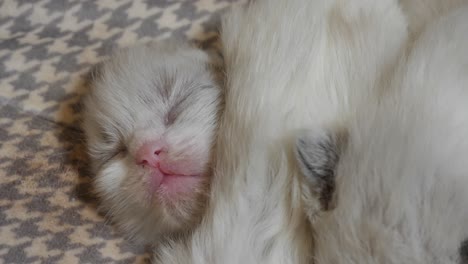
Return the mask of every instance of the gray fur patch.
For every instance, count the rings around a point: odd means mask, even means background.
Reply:
[[[330,133],[324,133],[320,134],[307,134],[298,138],[296,144],[296,155],[301,171],[313,192],[317,195],[323,210],[330,210],[332,206],[331,205],[335,191],[335,170],[339,159],[337,142],[335,137]]]
[[[460,256],[461,264],[467,264],[468,262],[468,238],[461,243],[459,251],[460,252]]]

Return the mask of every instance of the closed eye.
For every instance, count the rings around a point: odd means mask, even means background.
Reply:
[[[167,113],[164,120],[165,126],[169,126],[173,124],[176,120],[178,116],[179,116],[182,109],[181,107],[183,103],[186,99],[188,97],[184,97],[174,104]]]
[[[215,87],[211,85],[200,85],[198,86],[194,86],[186,91],[186,93],[182,95],[179,95],[176,102],[172,105],[170,109],[167,113],[165,118],[164,119],[165,126],[169,126],[173,124],[176,120],[183,110],[187,108],[187,105],[190,105],[191,102],[188,100],[192,99],[193,100],[194,93],[197,91],[207,89],[211,89]]]
[[[114,141],[113,136],[105,131],[101,129],[99,134],[102,141],[106,144],[112,144]]]
[[[99,162],[98,167],[102,168],[101,167],[113,160],[118,156],[120,155],[124,155],[127,153],[127,149],[125,145],[123,144],[119,144],[118,147],[113,150],[109,151],[105,153],[102,153],[102,157]]]
[[[117,135],[119,133],[112,133],[105,129],[101,129],[99,133],[103,144],[100,145],[99,154],[99,167],[100,167],[108,163],[120,154],[125,153],[127,150],[122,137]],[[112,131],[115,132],[117,131]]]
[[[164,121],[165,126],[169,126],[173,124],[177,118],[178,113],[176,113],[174,106],[166,115]]]

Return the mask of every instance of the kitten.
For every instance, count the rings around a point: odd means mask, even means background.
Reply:
[[[154,262],[164,264],[231,264],[290,263],[299,264],[310,263],[312,251],[312,237],[307,219],[303,212],[299,179],[293,175],[298,174],[292,153],[292,138],[298,128],[308,125],[320,127],[346,119],[350,113],[349,105],[366,97],[384,73],[394,67],[406,39],[406,22],[396,1],[384,0],[323,1],[319,0],[258,0],[252,2],[244,9],[235,9],[224,20],[222,33],[227,82],[224,113],[220,124],[210,199],[202,223],[188,236],[171,239],[157,248]]]
[[[182,232],[191,228],[199,221],[205,206],[211,172],[210,164],[222,103],[222,91],[213,70],[210,58],[206,52],[176,41],[163,41],[120,50],[104,63],[92,89],[85,99],[84,128],[93,167],[96,175],[95,186],[104,206],[118,226],[125,231],[127,235],[139,241],[154,243],[161,235]]]
[[[455,11],[428,25],[407,56],[403,57],[389,90],[378,103],[364,104],[343,131],[312,129],[298,137],[296,151],[302,174],[304,199],[314,232],[316,244],[313,254],[316,264],[384,263],[389,264],[425,264],[432,263],[457,264],[468,263],[468,166],[468,34],[468,6]],[[321,205],[321,211],[317,212],[314,197]]]

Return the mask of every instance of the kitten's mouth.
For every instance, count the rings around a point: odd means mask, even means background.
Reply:
[[[154,169],[149,175],[149,186],[150,192],[159,194],[164,196],[190,192],[194,188],[197,186],[201,179],[200,175],[192,175],[178,174],[166,173],[158,169]]]

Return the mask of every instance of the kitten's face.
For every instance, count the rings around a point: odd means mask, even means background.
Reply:
[[[87,137],[89,149],[96,175],[95,185],[104,205],[117,223],[132,236],[145,241],[155,241],[159,234],[181,231],[192,226],[199,220],[208,190],[211,154],[216,132],[221,104],[221,91],[208,67],[208,57],[204,52],[175,43],[160,43],[156,45],[132,48],[117,54],[103,66],[101,74],[97,78],[95,86],[85,101],[85,119],[84,126]]]

